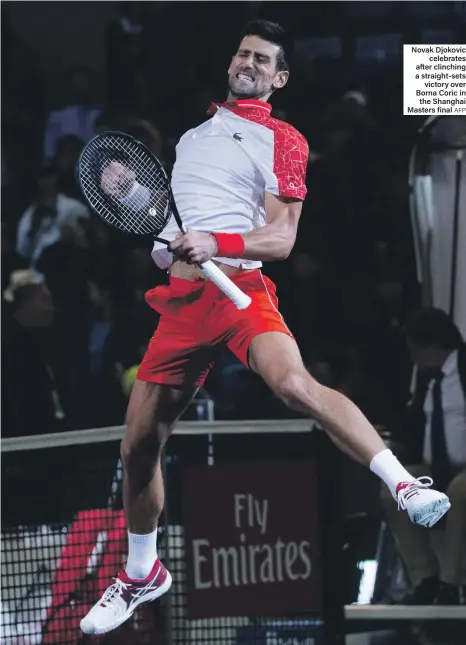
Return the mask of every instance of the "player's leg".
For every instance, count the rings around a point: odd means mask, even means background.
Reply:
[[[258,335],[252,339],[249,348],[249,362],[251,369],[260,375],[279,398],[289,407],[296,411],[314,418],[321,423],[331,438],[344,452],[364,465],[368,465],[375,455],[387,447],[377,432],[370,424],[359,409],[345,396],[318,383],[306,370],[296,343],[292,337],[279,332],[271,332]]]
[[[318,383],[306,370],[295,340],[285,332],[266,332],[257,335],[250,340],[248,358],[250,367],[261,376],[278,397],[291,409],[316,419],[320,422],[333,442],[350,456],[367,466],[385,482],[402,509],[406,509],[411,519],[417,523],[428,527],[434,525],[450,507],[448,499],[444,494],[427,488],[428,484],[415,480],[386,446],[376,431],[356,405],[343,395]]]
[[[163,314],[138,371],[127,413],[127,430],[121,445],[121,453],[124,470],[124,505],[128,528],[129,555],[125,571],[120,572],[114,582],[81,622],[81,629],[88,634],[104,633],[113,630],[129,618],[140,603],[156,599],[171,588],[171,576],[157,557],[157,520],[163,508],[164,492],[161,468],[161,454],[164,445],[181,415],[203,382],[213,364],[213,352],[202,343],[200,338],[201,326],[197,321],[204,308],[201,298],[203,290],[187,281],[180,281],[175,284],[155,290],[150,295]],[[198,306],[193,304],[194,298],[188,298],[195,289]],[[172,305],[176,295],[176,312]]]
[[[129,536],[129,555],[126,567],[127,575],[133,579],[144,579],[153,568],[157,553],[156,548],[157,523],[164,506],[164,487],[161,464],[162,450],[175,425],[197,392],[198,387],[188,386],[178,390],[166,385],[136,380],[131,396],[127,414],[127,429],[121,445],[121,454],[124,472],[123,489],[123,501]]]
[[[259,271],[254,271],[241,277],[240,287],[252,297],[252,305],[244,312],[235,312],[231,304],[225,298],[221,319],[229,319],[233,322],[225,334],[228,347],[243,363],[261,375],[265,381],[288,406],[298,411],[318,419],[323,415],[329,425],[328,431],[333,441],[350,456],[361,463],[369,464],[374,455],[386,448],[381,438],[357,408],[348,399],[337,393],[322,387],[312,378],[305,368],[297,345],[278,310],[278,301],[274,284]],[[348,427],[348,414],[352,425]],[[346,415],[346,408],[350,410]]]
[[[157,553],[157,521],[163,509],[164,499],[164,487],[161,469],[161,456],[162,450],[177,421],[197,391],[196,387],[173,388],[167,385],[136,380],[133,388],[127,414],[127,430],[121,445],[121,453],[124,471],[123,498],[128,531],[128,557],[125,571],[120,571],[116,579],[81,622],[81,630],[88,634],[102,634],[115,629],[129,618],[140,603],[152,601],[164,594],[171,587],[171,576],[159,559]]]

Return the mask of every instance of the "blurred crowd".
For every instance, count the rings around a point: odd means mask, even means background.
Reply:
[[[226,67],[242,25],[251,16],[290,21],[282,3],[251,3],[198,3],[187,21],[177,21],[175,3],[119,3],[120,14],[107,26],[106,100],[98,100],[93,71],[79,65],[68,71],[60,87],[62,102],[49,108],[44,99],[44,80],[34,63],[32,53],[4,26],[2,177],[2,244],[4,437],[122,423],[134,371],[157,324],[157,316],[144,302],[145,291],[168,278],[150,259],[151,240],[123,236],[106,227],[86,208],[73,172],[82,147],[94,134],[111,128],[128,132],[145,143],[164,163],[169,173],[175,159],[175,144],[183,132],[206,119],[209,102],[225,98]],[[356,74],[339,60],[317,58],[304,78],[298,72],[281,97],[272,97],[275,117],[288,120],[307,136],[311,151],[308,172],[308,191],[295,250],[287,262],[267,265],[264,270],[277,283],[281,309],[300,345],[308,367],[318,379],[352,397],[375,423],[397,424],[409,378],[407,356],[398,332],[402,323],[418,305],[408,207],[406,164],[418,121],[401,117],[400,74],[389,66],[383,72]],[[250,418],[288,415],[255,377],[227,354],[221,357],[206,388],[216,401],[216,418]],[[216,38],[200,38],[197,24],[223,25],[210,31]],[[178,47],[174,49],[169,25],[176,25]]]

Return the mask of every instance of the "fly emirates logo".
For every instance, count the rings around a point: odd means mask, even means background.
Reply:
[[[234,494],[231,507],[234,518],[235,534],[232,538],[231,543],[220,547],[213,547],[208,539],[193,539],[192,545],[194,585],[197,590],[216,588],[222,588],[249,585],[272,584],[287,581],[305,580],[309,578],[312,570],[309,541],[287,541],[276,535],[270,535],[268,529],[269,509],[269,499],[256,499],[252,494]]]

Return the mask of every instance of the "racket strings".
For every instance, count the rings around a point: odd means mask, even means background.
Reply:
[[[122,229],[129,233],[134,232],[145,234],[153,233],[155,221],[151,223],[147,221],[147,217],[141,216],[143,210],[144,204],[141,199],[134,198],[132,207],[128,207],[119,202],[118,198],[114,198],[101,194],[101,190],[92,185],[97,181],[92,175],[84,170],[82,174],[82,180],[87,181],[89,186],[91,186],[91,192],[88,196],[92,206],[98,213],[102,217],[109,223]],[[112,202],[116,202],[115,206],[121,211],[116,214]]]
[[[116,198],[119,208],[123,207],[129,222],[127,222],[116,216],[112,211],[108,212],[108,197],[101,195],[100,185],[97,192],[97,198],[100,203],[99,206],[104,208],[103,214],[107,214],[113,224],[121,223],[123,227],[128,233],[137,230],[142,233],[150,233],[154,231],[155,218],[151,223],[140,214],[146,214],[150,207],[151,211],[160,214],[160,205],[144,202],[141,196],[136,192],[132,201],[131,207],[124,205]],[[163,182],[158,178],[150,174],[147,168],[147,160],[138,147],[129,143],[122,138],[119,142],[117,138],[113,136],[106,143],[112,144],[112,148],[119,150],[128,155],[128,160],[124,165],[134,172],[139,183],[149,189],[153,195],[158,195],[163,188]],[[115,146],[115,143],[120,144]]]
[[[108,223],[128,233],[145,234],[158,234],[165,226],[170,216],[168,182],[163,170],[145,149],[137,142],[124,135],[106,134],[98,137],[91,141],[83,152],[79,167],[79,178],[85,196],[94,210]],[[107,180],[112,178],[108,167],[113,160],[134,174],[134,178],[143,189],[138,188],[128,199],[109,196],[102,191],[101,184],[103,171],[107,168]],[[116,169],[114,179],[119,178]]]

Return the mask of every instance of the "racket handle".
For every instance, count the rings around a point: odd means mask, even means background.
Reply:
[[[201,264],[200,267],[207,276],[223,293],[229,297],[239,310],[244,310],[251,304],[251,298],[247,295],[226,275],[221,271],[215,263],[210,260]]]

